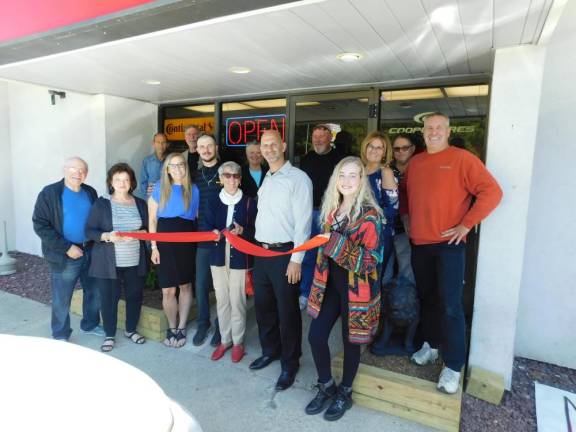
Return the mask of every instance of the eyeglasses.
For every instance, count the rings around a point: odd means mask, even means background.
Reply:
[[[228,173],[224,172],[226,173],[222,173],[222,176],[227,179],[233,178],[235,179],[239,179],[241,178],[241,174],[237,173]]]
[[[173,163],[168,164],[168,167],[174,169],[184,169],[185,165],[185,163],[180,162],[182,163],[177,163],[171,164]]]
[[[380,146],[375,146],[371,144],[368,144],[367,148],[368,150],[377,151],[383,151],[384,149],[384,147]]]
[[[396,152],[406,152],[414,145],[407,145],[409,146],[393,147],[393,151]]]

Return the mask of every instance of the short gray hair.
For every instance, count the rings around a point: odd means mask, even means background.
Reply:
[[[444,119],[448,127],[450,126],[450,118],[445,114],[441,112],[432,112],[424,117],[423,121],[424,125],[428,119],[435,117],[440,117]]]
[[[63,166],[65,168],[69,167],[71,163],[76,162],[76,161],[82,163],[85,167],[87,172],[88,170],[88,166],[87,162],[83,159],[77,156],[73,156],[66,159]]]
[[[228,162],[224,162],[218,169],[218,173],[220,177],[224,173],[225,168],[229,168],[234,174],[239,173],[241,174],[241,166],[237,163],[233,161],[226,161]]]

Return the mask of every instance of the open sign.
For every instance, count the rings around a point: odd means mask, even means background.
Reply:
[[[232,147],[242,147],[251,142],[259,142],[262,134],[265,130],[277,130],[285,143],[286,118],[286,114],[277,114],[275,115],[265,115],[241,117],[233,117],[226,119],[226,145]]]

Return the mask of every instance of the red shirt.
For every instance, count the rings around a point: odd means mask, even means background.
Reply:
[[[445,242],[449,239],[441,236],[441,232],[460,224],[470,229],[491,213],[503,197],[501,188],[479,159],[468,151],[455,147],[449,147],[439,152],[431,154],[425,151],[411,158],[405,173],[405,192],[408,198],[403,200],[402,214],[408,214],[410,219],[410,236],[413,243],[419,245]],[[471,205],[474,196],[477,200]]]

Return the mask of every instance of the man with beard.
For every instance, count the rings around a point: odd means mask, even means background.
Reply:
[[[211,231],[210,227],[203,224],[209,201],[219,195],[222,186],[219,180],[218,169],[220,165],[218,158],[218,146],[214,138],[210,135],[202,135],[197,142],[197,149],[202,167],[196,170],[193,181],[200,190],[200,200],[198,216],[198,231]],[[206,339],[211,326],[210,313],[209,292],[213,289],[213,285],[210,267],[210,259],[213,242],[199,242],[196,248],[196,267],[195,288],[198,312],[197,321],[197,330],[192,343],[196,346],[202,345]],[[218,323],[215,321],[215,331],[210,343],[214,347],[219,345],[221,340]]]

